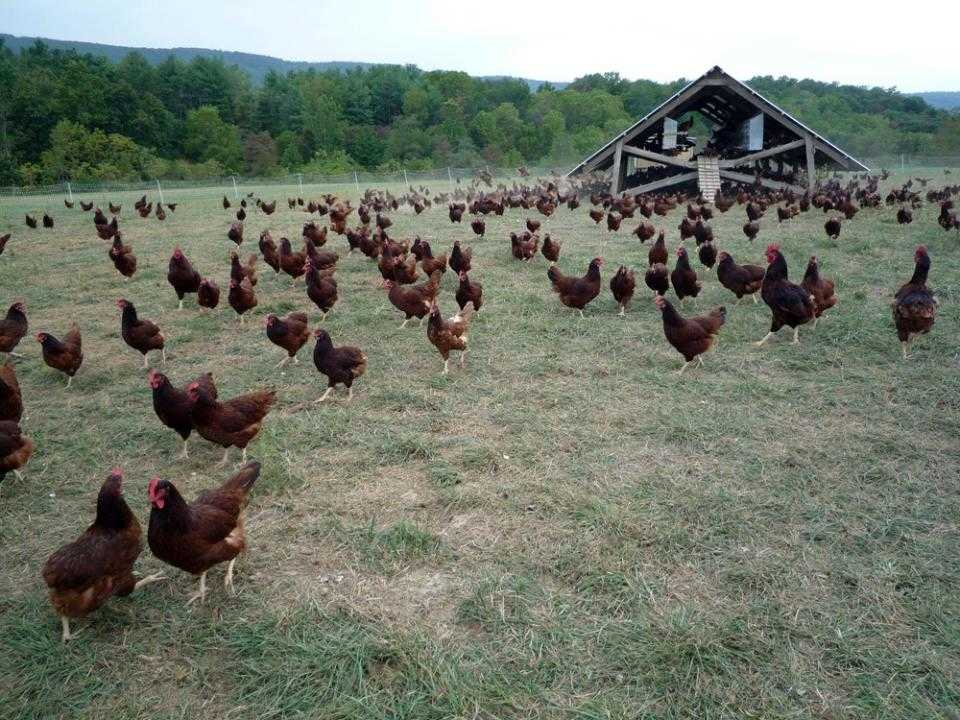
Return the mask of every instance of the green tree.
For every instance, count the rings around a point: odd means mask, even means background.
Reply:
[[[218,110],[212,106],[202,106],[187,113],[184,134],[184,151],[189,159],[199,162],[215,160],[221,163],[228,171],[239,172],[242,165],[243,150],[238,129],[222,120]]]

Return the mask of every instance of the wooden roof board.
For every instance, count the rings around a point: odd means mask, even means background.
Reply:
[[[569,176],[576,175],[587,168],[596,169],[609,166],[607,160],[612,161],[613,150],[618,142],[668,113],[679,114],[689,111],[686,106],[696,100],[698,92],[702,89],[714,88],[713,96],[721,96],[717,89],[727,86],[728,81],[734,84],[733,91],[736,96],[755,105],[788,127],[792,126],[802,132],[812,136],[820,150],[838,164],[852,170],[869,171],[868,167],[844,151],[739,80],[729,75],[718,66],[714,66],[698,79],[692,81],[589,156],[566,174]],[[723,100],[733,107],[728,98],[724,96]]]

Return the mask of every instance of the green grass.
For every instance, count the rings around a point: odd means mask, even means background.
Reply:
[[[705,366],[675,377],[682,360],[664,341],[659,318],[643,285],[623,319],[605,285],[620,262],[643,271],[647,250],[628,231],[604,238],[581,211],[560,210],[544,227],[563,242],[562,270],[580,275],[593,255],[605,256],[604,290],[583,321],[559,304],[546,279],[543,258],[525,265],[511,259],[507,237],[529,214],[519,211],[488,219],[486,240],[447,220],[445,209],[393,213],[395,237],[424,236],[443,252],[459,237],[474,248],[474,275],[485,284],[485,308],[471,325],[468,367],[441,378],[442,361],[418,327],[401,330],[369,260],[347,254],[339,237],[341,300],[325,323],[336,343],[358,344],[370,358],[352,403],[311,404],[326,387],[303,351],[300,365],[273,371],[280,354],[262,332],[263,315],[298,307],[318,316],[300,286],[261,267],[258,306],[242,329],[228,306],[204,316],[189,302],[181,314],[164,274],[174,244],[227,291],[230,215],[218,206],[223,189],[169,191],[166,200],[182,203],[163,223],[131,216],[133,194],[111,198],[124,204],[121,226],[141,262],[135,279],[123,284],[93,231],[91,214],[65,210],[57,197],[0,200],[0,233],[15,233],[0,261],[0,306],[25,299],[32,329],[62,333],[73,320],[82,327],[86,360],[71,389],[42,363],[36,342],[26,338],[16,364],[28,412],[23,426],[39,448],[21,480],[8,476],[0,495],[0,718],[865,718],[952,718],[960,704],[960,499],[960,383],[956,300],[960,292],[960,240],[935,225],[936,207],[924,206],[911,226],[897,226],[891,209],[863,210],[835,242],[826,240],[817,210],[779,226],[771,210],[755,246],[744,239],[740,206],[712,222],[719,244],[740,261],[760,262],[766,242],[781,242],[795,280],[815,252],[826,276],[837,279],[840,306],[795,348],[786,335],[760,350],[752,345],[769,327],[769,310],[751,303],[732,309],[732,298],[708,272],[698,309],[727,304],[729,320]],[[122,295],[160,325],[168,339],[168,374],[178,383],[211,369],[225,397],[266,385],[278,389],[279,401],[250,452],[265,465],[247,513],[248,548],[237,567],[237,597],[227,597],[215,569],[205,606],[185,605],[192,579],[167,567],[169,579],[74,623],[80,637],[64,647],[39,573],[46,556],[89,524],[97,488],[111,466],[127,469],[126,497],[143,523],[147,519],[146,482],[155,474],[175,481],[189,497],[226,476],[213,467],[221,452],[195,439],[189,462],[175,460],[179,439],[156,420],[139,357],[122,344],[114,300]],[[903,363],[888,309],[893,291],[912,273],[912,248],[927,244],[941,306],[935,328]],[[306,216],[284,206],[295,188],[269,187],[263,197],[281,200],[273,217],[250,214],[244,250],[254,251],[260,229],[297,239]],[[54,231],[26,230],[21,216],[47,207],[57,219]],[[657,221],[675,250],[679,212]],[[450,315],[455,281],[447,275],[439,304]],[[147,550],[137,565],[142,574],[165,569]]]

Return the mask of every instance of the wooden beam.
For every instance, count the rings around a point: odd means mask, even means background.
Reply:
[[[639,134],[665,117],[671,116],[675,110],[694,96],[705,85],[726,84],[721,81],[715,80],[703,80],[705,81],[691,83],[688,87],[678,93],[670,100],[621,134],[620,138],[624,143],[628,143]],[[589,172],[595,169],[604,161],[610,158],[615,152],[615,142],[610,142],[592,158],[584,162],[580,172]]]
[[[686,169],[692,169],[696,167],[696,164],[689,161],[638,148],[632,146],[624,145],[621,152],[664,165],[679,167]]]
[[[817,182],[815,160],[815,154],[814,143],[811,137],[807,137],[805,140],[806,166],[808,190],[812,193],[815,189]]]
[[[689,172],[672,176],[640,186],[629,188],[628,192],[632,194],[648,193],[662,188],[696,179],[698,178],[698,172]]]
[[[622,155],[624,144],[622,137],[616,144],[614,158],[611,170],[611,177],[610,190],[611,194],[615,195],[620,191]]]
[[[751,185],[758,182],[764,186],[773,189],[789,189],[801,193],[805,192],[803,188],[789,183],[765,178],[721,169],[719,172],[721,178]]]
[[[730,168],[749,164],[756,161],[783,153],[804,146],[807,141],[800,139],[781,145],[733,159],[726,159],[720,160],[719,165],[721,169]]]

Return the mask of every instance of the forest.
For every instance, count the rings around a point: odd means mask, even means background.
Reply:
[[[72,180],[197,179],[233,173],[261,177],[294,172],[333,174],[362,170],[381,172],[428,170],[436,167],[521,166],[568,167],[685,85],[688,78],[668,83],[624,79],[616,73],[589,74],[560,90],[546,83],[534,91],[520,79],[478,79],[457,71],[424,71],[412,66],[374,66],[353,70],[270,72],[256,85],[244,71],[216,59],[196,58],[188,62],[171,57],[155,66],[134,51],[116,63],[104,58],[52,49],[39,41],[17,53],[0,44],[0,185],[32,185]],[[935,109],[922,100],[890,89],[860,87],[761,75],[747,80],[749,85],[858,158],[898,155],[960,156],[960,114]]]

